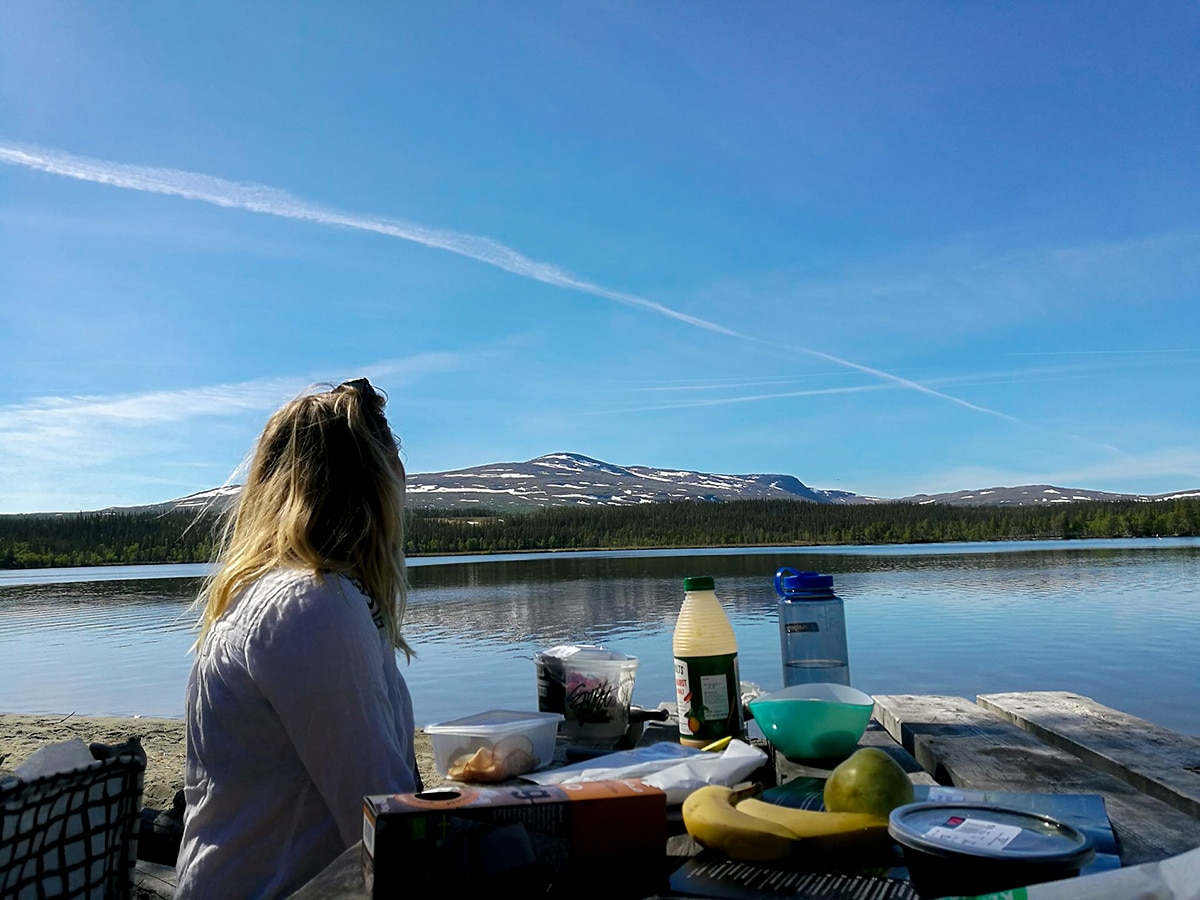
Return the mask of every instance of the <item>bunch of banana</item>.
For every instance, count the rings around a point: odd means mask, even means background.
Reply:
[[[694,791],[685,801],[682,808],[684,824],[691,837],[705,847],[720,851],[732,858],[750,861],[765,861],[812,855],[845,857],[849,854],[863,853],[864,857],[890,845],[886,820],[869,814],[820,812],[776,806],[748,796],[757,790],[754,786],[736,789],[709,784]]]

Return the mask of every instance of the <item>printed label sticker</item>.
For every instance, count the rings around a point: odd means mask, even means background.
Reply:
[[[1022,827],[978,819],[954,817],[950,818],[945,825],[934,826],[925,832],[926,836],[941,842],[968,848],[996,851],[1004,849],[1022,832]]]

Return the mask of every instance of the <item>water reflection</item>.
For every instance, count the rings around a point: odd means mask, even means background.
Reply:
[[[413,586],[406,632],[420,655],[405,671],[421,724],[492,708],[532,708],[536,703],[532,657],[535,651],[563,642],[599,642],[640,658],[634,701],[651,706],[671,697],[671,635],[686,575],[711,574],[737,630],[743,676],[770,690],[782,684],[772,575],[780,565],[831,573],[845,602],[853,682],[870,693],[943,693],[964,696],[1012,690],[1072,690],[1184,732],[1200,733],[1200,711],[1178,699],[1194,691],[1200,647],[1200,610],[1196,577],[1200,540],[1087,543],[670,553],[560,554],[492,560],[415,560],[409,572]],[[197,568],[175,567],[172,577],[56,584],[41,575],[22,584],[0,580],[0,710],[180,716],[196,612],[189,607],[200,585]]]
[[[190,663],[187,651],[194,637],[195,614],[191,607],[201,581],[196,578],[173,578],[57,584],[40,582],[18,586],[0,587],[0,710],[7,712],[51,712],[93,714],[182,715],[182,689]]]
[[[772,574],[780,564],[833,573],[838,592],[846,600],[853,681],[868,692],[952,693],[965,696],[1009,690],[1074,690],[1187,732],[1200,731],[1200,714],[1160,699],[1165,686],[1186,691],[1195,683],[1194,660],[1200,646],[1195,580],[1196,544],[1144,551],[1144,545],[1090,549],[1082,547],[927,554],[901,553],[776,553],[674,558],[555,558],[497,564],[469,563],[415,569],[409,632],[422,655],[409,674],[434,707],[473,711],[480,701],[472,686],[485,683],[490,697],[524,706],[532,702],[532,653],[553,644],[574,641],[602,643],[642,658],[634,699],[652,706],[670,696],[670,638],[686,575],[712,573],[738,633],[743,676],[770,690],[781,685]]]

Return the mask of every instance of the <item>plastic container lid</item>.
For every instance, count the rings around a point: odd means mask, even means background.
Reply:
[[[990,860],[1079,869],[1094,855],[1091,839],[1081,831],[1049,816],[987,804],[942,802],[904,804],[889,815],[889,833],[901,846],[939,857],[960,859],[965,856],[979,860]]]
[[[832,590],[833,582],[833,576],[820,574],[816,572],[799,572],[786,566],[778,570],[775,577],[775,590],[782,597],[793,593],[818,591],[827,592]]]
[[[593,645],[561,645],[542,651],[535,652],[535,662],[544,662],[550,658],[564,662],[605,661],[626,661],[636,659],[620,652]]]
[[[489,735],[509,730],[520,730],[545,723],[549,721],[562,722],[565,716],[558,713],[529,712],[506,710],[493,710],[441,723],[426,725],[425,732],[432,734],[468,734]]]
[[[711,591],[715,589],[715,579],[711,576],[693,576],[684,578],[684,592],[705,591]]]

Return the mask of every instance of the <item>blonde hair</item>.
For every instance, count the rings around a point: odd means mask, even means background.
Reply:
[[[271,416],[257,442],[240,498],[225,522],[217,553],[218,568],[203,587],[198,601],[203,607],[197,648],[239,591],[277,566],[352,577],[382,610],[384,626],[390,642],[410,659],[413,651],[400,633],[407,596],[404,549],[404,469],[384,413],[385,399],[366,379],[357,379],[320,393],[307,394],[294,399]]]

